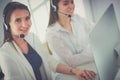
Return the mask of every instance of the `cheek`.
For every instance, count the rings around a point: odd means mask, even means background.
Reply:
[[[13,25],[13,23],[8,24],[10,25],[10,28],[9,28],[11,32],[14,32],[16,29],[15,25]]]
[[[13,30],[15,32],[19,30],[19,28],[15,26],[10,27],[12,32]]]
[[[30,28],[32,24],[32,21],[31,20],[28,24]]]
[[[73,9],[75,9],[75,5],[73,5]]]
[[[32,21],[30,19],[30,27],[32,25]]]
[[[14,26],[12,26],[11,28],[10,26],[10,31],[12,35],[14,35],[18,33],[18,28]]]

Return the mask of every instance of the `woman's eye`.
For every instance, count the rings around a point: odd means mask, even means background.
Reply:
[[[67,1],[66,1],[62,4],[65,5],[74,4],[74,1],[69,1],[71,2]]]
[[[64,5],[68,5],[69,3],[68,2],[64,2],[63,6]]]
[[[25,20],[30,20],[30,16],[29,16],[25,18],[27,19]]]
[[[21,22],[21,19],[16,19],[16,22]]]
[[[71,1],[72,4],[74,4],[74,1]]]

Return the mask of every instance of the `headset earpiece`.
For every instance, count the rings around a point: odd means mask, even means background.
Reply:
[[[51,5],[55,13],[57,10],[57,9],[55,5],[54,5],[52,0],[50,0]]]
[[[4,9],[3,16],[4,20],[3,24],[6,32],[10,31],[9,30],[9,28],[7,24],[5,23],[6,19],[6,12],[8,9],[7,7],[5,11]]]
[[[7,25],[6,24],[5,22],[4,24],[5,29],[8,33],[8,29],[9,30]]]

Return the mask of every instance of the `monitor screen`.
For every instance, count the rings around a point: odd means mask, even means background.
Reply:
[[[115,47],[120,39],[120,34],[118,25],[115,14],[114,8],[112,4],[111,4],[100,19],[95,26],[95,27],[91,33],[90,36],[90,40],[94,51],[93,55],[94,54],[95,59],[98,71],[100,76],[100,80],[114,80],[114,78],[118,70],[117,65],[117,61],[115,60],[117,60],[114,53],[115,53],[114,50]]]

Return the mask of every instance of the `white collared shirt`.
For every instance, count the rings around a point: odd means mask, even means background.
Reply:
[[[91,31],[93,27],[90,22],[89,22],[86,20],[82,18],[77,15],[74,15],[71,19],[72,33],[63,28],[58,22],[55,23],[48,27],[46,35],[46,37],[49,47],[52,52],[54,57],[59,60],[73,67],[74,67],[78,66],[87,62],[93,61],[93,57],[92,53],[91,55],[92,51],[89,44],[89,34]]]

